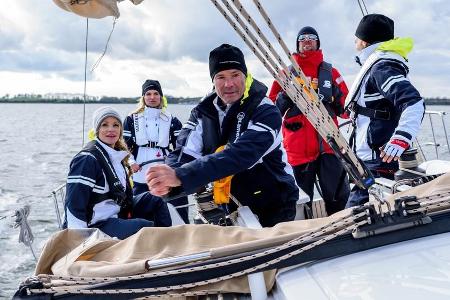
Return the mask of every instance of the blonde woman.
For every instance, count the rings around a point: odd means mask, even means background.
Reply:
[[[132,154],[129,161],[133,172],[133,192],[135,196],[148,191],[148,187],[145,180],[145,173],[150,166],[155,164],[162,163],[171,150],[175,149],[177,136],[182,126],[181,122],[175,117],[167,111],[167,99],[164,97],[160,83],[156,80],[146,80],[142,86],[142,96],[139,101],[137,110],[126,117],[124,124],[124,137],[129,149]],[[174,206],[184,205],[187,204],[187,198],[182,198],[171,201]],[[188,213],[186,208],[178,209],[180,215],[187,224],[188,221]],[[159,160],[159,162],[148,163],[142,166],[142,163]]]
[[[157,226],[171,226],[171,220],[167,205],[162,199],[146,193],[133,197],[129,179],[129,168],[127,164],[129,153],[123,137],[122,121],[118,112],[111,107],[105,106],[96,110],[93,115],[93,122],[96,138],[90,142],[72,159],[67,180],[67,189],[65,203],[65,226],[70,229],[86,228],[91,227],[98,228],[109,235],[123,239],[135,233],[144,227]]]

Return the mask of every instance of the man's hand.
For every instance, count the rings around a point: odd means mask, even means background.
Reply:
[[[383,160],[381,161],[389,163],[394,160],[395,161],[397,161],[404,151],[409,148],[409,143],[406,141],[399,139],[391,139],[384,147],[380,147],[381,152],[379,157]]]
[[[135,163],[134,164],[130,164],[132,165],[130,166],[133,172],[134,173],[135,173],[141,170],[141,166],[140,168],[139,164]]]
[[[155,196],[162,196],[168,194],[170,190],[170,188],[180,186],[181,182],[176,175],[175,170],[168,166],[164,164],[161,164],[150,167],[146,174],[146,181],[149,188],[150,193]]]

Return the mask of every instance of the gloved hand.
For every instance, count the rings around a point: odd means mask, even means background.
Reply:
[[[280,111],[282,115],[284,115],[288,109],[294,106],[294,104],[287,94],[283,91],[282,91],[278,93],[276,100],[276,105]]]
[[[384,162],[390,163],[392,160],[397,161],[404,151],[409,148],[410,145],[408,141],[396,137],[392,137],[390,141],[383,147],[380,147],[381,152],[379,157],[383,159],[381,160]]]
[[[302,124],[299,122],[287,122],[285,119],[283,122],[284,127],[291,131],[297,131],[302,128]]]

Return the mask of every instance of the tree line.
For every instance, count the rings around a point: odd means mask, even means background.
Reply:
[[[0,98],[0,102],[5,103],[85,103],[105,103],[114,104],[127,103],[134,104],[138,102],[139,96],[133,97],[121,97],[103,96],[99,97],[95,96],[86,96],[86,99],[84,99],[83,95],[75,96],[69,94],[65,95],[51,95],[29,94],[20,94],[11,96],[7,94]],[[189,104],[198,103],[201,99],[201,97],[180,97],[166,96],[169,103],[174,104]]]
[[[0,98],[0,103],[85,103],[107,103],[111,104],[130,103],[137,103],[139,97],[121,97],[103,96],[99,97],[95,96],[86,96],[86,101],[83,95],[78,95],[64,94],[60,95],[56,94],[47,95],[33,94],[18,94],[13,96],[6,94]],[[201,97],[180,97],[166,96],[170,104],[193,104],[198,103],[201,99]],[[432,97],[430,98],[424,98],[426,105],[450,105],[450,98],[442,97]]]

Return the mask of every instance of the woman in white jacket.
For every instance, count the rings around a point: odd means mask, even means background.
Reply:
[[[160,83],[156,80],[146,80],[142,86],[142,96],[139,100],[138,107],[133,113],[126,117],[124,124],[124,138],[131,153],[132,154],[129,161],[133,172],[133,191],[134,195],[149,191],[145,179],[146,172],[151,165],[162,163],[171,150],[175,149],[177,136],[182,127],[181,122],[175,117],[167,111],[167,99],[164,97]],[[179,208],[178,212],[185,222],[188,223],[188,213],[187,208]],[[187,197],[174,200],[171,202],[174,206],[187,205]],[[141,164],[150,161],[154,162],[141,165]]]

